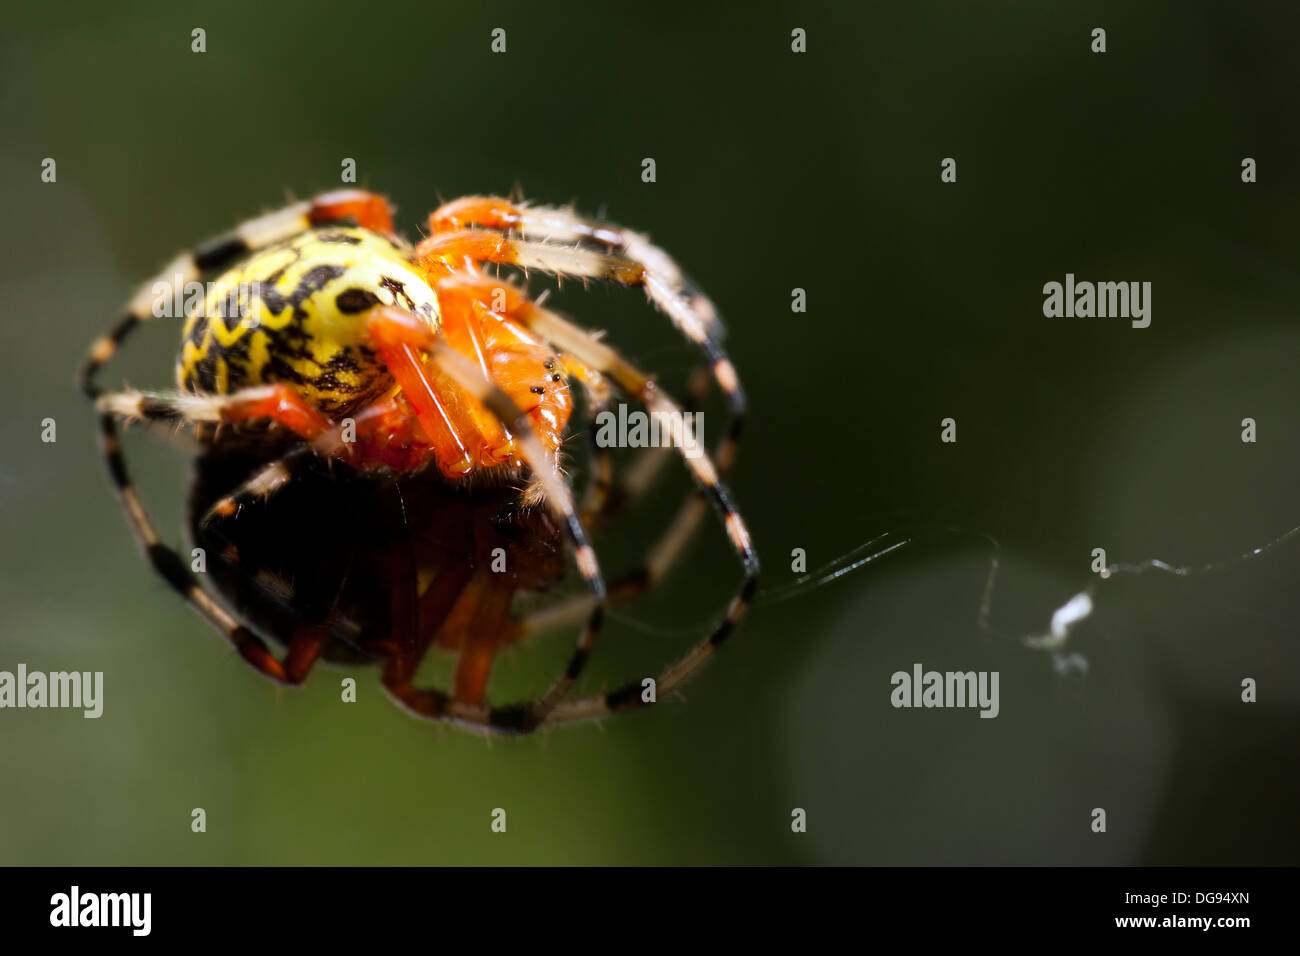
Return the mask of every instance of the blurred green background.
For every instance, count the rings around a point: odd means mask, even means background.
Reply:
[[[1196,580],[1148,576],[1109,583],[1076,638],[1090,671],[1064,677],[1013,637],[1044,627],[1053,609],[1088,582],[1093,547],[1115,560],[1215,561],[1265,543],[1300,522],[1300,474],[1297,70],[1300,7],[1271,3],[762,4],[746,13],[700,5],[372,3],[6,4],[0,38],[1,303],[0,668],[104,671],[105,713],[98,721],[70,711],[0,711],[0,864],[1063,863],[1298,863],[1300,543]],[[717,300],[754,410],[732,485],[765,561],[765,587],[791,582],[790,550],[804,547],[814,568],[882,532],[919,536],[911,547],[789,601],[760,603],[732,645],[677,699],[630,717],[494,744],[415,721],[385,700],[374,671],[319,670],[302,690],[278,691],[256,676],[144,566],[109,490],[74,369],[135,287],[178,249],[296,196],[336,186],[343,157],[356,158],[360,182],[392,197],[410,234],[441,197],[522,189],[651,232]],[[707,630],[739,575],[715,525],[707,525],[665,589],[615,616],[585,686],[591,690],[655,668]],[[636,292],[566,287],[556,302],[675,386],[694,358]],[[889,675],[912,666],[1001,671],[1001,715],[891,709]],[[1069,271],[1082,279],[1152,281],[1153,324],[1042,317],[1042,286]],[[153,435],[126,436],[141,491],[173,541],[179,539],[186,455]],[[600,545],[611,567],[628,564],[689,486],[673,468],[643,507]],[[175,329],[145,328],[104,380],[169,387]],[[504,682],[535,686],[571,639],[559,634],[502,661]],[[990,552],[973,533],[994,535],[1003,547],[990,636],[975,625]],[[360,701],[339,703],[339,679],[357,676]],[[940,159],[958,159],[958,184],[939,184]],[[940,444],[939,421],[957,418],[958,444]],[[1243,156],[1258,159],[1259,183],[1240,183]],[[1259,704],[1239,702],[1245,676],[1259,680]],[[1089,832],[1091,808],[1107,808],[1108,833]],[[808,290],[808,314],[790,314],[792,288]],[[790,53],[791,28],[808,30],[808,53]],[[492,28],[507,29],[507,54],[489,53]],[[1108,53],[1088,52],[1095,26],[1108,30]],[[190,833],[191,808],[206,808],[208,833]],[[1258,444],[1239,441],[1245,416],[1259,422]],[[42,158],[57,159],[57,184],[40,182]],[[808,811],[808,833],[790,832],[794,807]],[[508,810],[507,834],[488,828],[495,807]],[[57,419],[57,443],[40,442],[43,418]],[[192,28],[206,29],[207,53],[190,52]],[[657,183],[639,180],[645,156],[657,159]]]

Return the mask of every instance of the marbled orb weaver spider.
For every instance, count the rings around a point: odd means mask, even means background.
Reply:
[[[747,529],[720,480],[734,457],[745,402],[737,374],[720,345],[721,325],[709,299],[690,285],[671,258],[642,235],[560,209],[479,196],[454,200],[429,215],[429,235],[413,247],[395,234],[388,201],[367,191],[342,189],[268,214],[180,256],[134,296],[124,319],[92,346],[80,379],[99,414],[102,451],[128,521],[155,570],[223,634],[243,658],[274,682],[300,684],[318,659],[382,660],[382,685],[397,702],[417,715],[489,732],[517,733],[637,708],[646,702],[641,678],[609,693],[568,699],[600,633],[607,603],[657,583],[712,500],[744,572],[726,614],[707,636],[657,676],[657,693],[666,693],[687,678],[735,631],[757,588],[758,560]],[[239,581],[280,599],[290,618],[269,636],[288,648],[277,658],[241,611],[204,588],[186,560],[161,540],[129,479],[118,436],[118,420],[190,424],[210,460],[228,450],[245,461],[224,494],[199,493],[198,533],[235,524],[242,510],[264,509],[309,474],[327,512],[332,478],[321,476],[320,462],[338,463],[357,480],[436,483],[416,513],[436,531],[457,525],[460,544],[430,546],[422,536],[382,578],[393,593],[386,633],[366,634],[369,620],[347,621],[337,607],[306,614],[294,602],[294,582],[266,569],[243,568]],[[692,380],[695,401],[715,381],[728,398],[732,423],[712,456],[680,453],[698,487],[637,572],[608,592],[585,526],[610,517],[612,467],[606,453],[593,449],[593,478],[580,508],[562,466],[562,445],[574,406],[569,382],[581,384],[590,410],[606,408],[615,390],[653,412],[681,413],[669,395],[595,336],[530,299],[520,287],[482,271],[485,264],[638,287],[703,354],[709,369]],[[178,391],[103,393],[96,375],[133,329],[156,316],[155,303],[182,284],[215,274],[200,308],[187,310],[177,370]],[[532,702],[492,707],[485,697],[495,651],[558,621],[584,622],[565,672]],[[540,523],[548,528],[562,565],[564,534],[589,594],[523,619],[508,614],[514,592],[556,578],[540,548],[515,547],[523,569],[503,576],[485,568],[481,553],[488,543],[523,539]],[[414,687],[415,672],[430,645],[459,651],[450,691]],[[219,557],[228,570],[245,559],[229,534]],[[284,519],[270,534],[297,534]],[[476,497],[462,508],[457,493]]]

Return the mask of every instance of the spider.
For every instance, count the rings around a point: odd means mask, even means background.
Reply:
[[[559,209],[491,197],[465,197],[443,205],[428,217],[428,236],[413,247],[395,234],[388,200],[364,190],[333,191],[253,220],[178,257],[131,299],[125,318],[91,346],[80,382],[98,412],[102,451],[126,518],[152,566],[263,675],[281,684],[300,685],[319,659],[381,659],[383,687],[396,702],[418,715],[490,733],[519,733],[634,709],[649,702],[639,679],[606,694],[569,698],[601,631],[607,604],[657,584],[712,501],[744,572],[723,619],[656,679],[657,694],[667,692],[694,673],[735,630],[756,592],[759,564],[748,531],[720,479],[734,458],[745,402],[736,371],[720,345],[722,327],[710,301],[690,284],[670,257],[640,234]],[[635,574],[608,590],[586,527],[609,521],[616,501],[608,453],[593,448],[593,477],[580,507],[563,468],[562,448],[574,409],[571,382],[584,389],[588,415],[620,393],[654,413],[681,414],[678,406],[654,381],[593,335],[482,268],[489,265],[638,287],[704,357],[708,370],[692,379],[693,402],[715,382],[728,399],[732,422],[712,455],[678,452],[698,487]],[[160,539],[129,478],[118,435],[118,421],[192,425],[203,449],[191,498],[191,536],[220,549],[215,597],[177,552]],[[186,308],[174,390],[103,392],[95,380],[133,329],[157,316],[158,306],[204,275],[216,275],[199,306]],[[485,696],[493,658],[501,646],[563,622],[582,624],[566,669],[535,700],[493,707]],[[301,598],[263,539],[288,536],[317,572],[329,556],[367,555],[393,605],[383,614],[372,599],[350,616],[340,602]],[[508,614],[515,591],[545,588],[562,575],[565,538],[589,594],[520,619]],[[378,499],[320,471],[336,465],[358,482],[398,489],[409,534],[386,562]],[[450,691],[415,687],[415,673],[430,645],[459,651]],[[310,489],[305,516],[247,518],[293,488]],[[493,573],[485,554],[504,544],[514,565],[510,574]],[[288,645],[278,658],[256,630]],[[261,595],[255,608],[247,604],[250,586]]]

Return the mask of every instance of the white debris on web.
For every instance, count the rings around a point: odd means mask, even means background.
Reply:
[[[1027,636],[1024,640],[1027,646],[1038,649],[1057,650],[1063,647],[1071,631],[1078,622],[1088,617],[1092,612],[1094,606],[1092,596],[1088,589],[1078,593],[1055,611],[1051,619],[1049,632],[1045,634]]]
[[[1064,653],[1063,649],[1071,631],[1081,621],[1091,615],[1094,605],[1091,591],[1085,590],[1076,594],[1054,612],[1051,619],[1048,633],[1025,636],[1024,643],[1031,648],[1045,650],[1051,652],[1053,668],[1058,675],[1065,675],[1073,672],[1086,673],[1088,669],[1087,659],[1080,653]]]

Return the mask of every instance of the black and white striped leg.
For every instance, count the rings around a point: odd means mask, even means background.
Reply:
[[[284,391],[276,386],[257,386],[224,395],[176,391],[146,392],[131,390],[103,394],[96,399],[96,407],[100,412],[112,414],[127,422],[215,425],[228,421],[233,411],[269,403]],[[314,453],[314,446],[304,443],[284,455],[269,462],[229,495],[215,502],[202,519],[202,527],[210,527],[216,519],[235,516],[243,505],[268,498],[291,480],[293,469]],[[310,440],[317,437],[326,423],[322,421],[299,437]]]
[[[245,222],[232,232],[179,255],[152,279],[142,285],[128,303],[124,317],[92,344],[79,372],[80,389],[93,401],[102,395],[97,375],[134,330],[157,316],[154,303],[173,300],[187,282],[196,281],[204,271],[224,268],[247,253],[288,238],[338,212],[350,215],[356,209],[375,209],[378,198],[354,190],[318,197]],[[132,483],[122,454],[117,424],[118,411],[110,407],[98,409],[100,444],[106,465],[131,530],[157,573],[219,630],[244,658],[269,678],[293,684],[304,677],[320,647],[309,633],[296,638],[283,663],[272,655],[264,643],[204,590],[176,551],[162,542]]]
[[[711,458],[696,446],[697,455],[689,454],[687,441],[677,444],[680,455],[698,485],[719,514],[731,544],[745,573],[725,616],[713,632],[662,673],[657,683],[660,692],[671,690],[697,670],[734,631],[748,609],[758,585],[759,562],[746,525],[731,501]],[[603,374],[628,395],[640,401],[651,412],[680,417],[681,411],[650,379],[589,333],[543,308],[533,308],[524,316],[530,327],[550,343]],[[585,719],[642,705],[641,682],[636,681],[610,694],[560,703],[546,723]],[[649,556],[646,572],[651,584],[666,569],[666,561],[684,545],[681,535],[689,532],[690,513],[684,512],[687,523],[661,541],[660,552]]]
[[[628,601],[652,589],[660,578],[652,578],[651,568],[659,568],[661,576],[673,567],[681,551],[691,539],[710,507],[707,495],[697,487],[662,533],[647,550],[641,566],[610,584],[608,590],[609,604],[616,605]],[[634,505],[671,454],[671,447],[644,450],[627,476],[621,478],[616,489],[608,495],[604,509],[589,516],[584,513],[584,522],[589,528],[606,526],[622,509]],[[526,615],[518,621],[522,635],[531,636],[574,625],[589,613],[592,599],[583,595],[566,599]],[[707,369],[698,367],[688,380],[685,407],[688,412],[698,411],[706,398],[712,380]],[[724,460],[718,457],[719,452],[727,451],[729,445],[725,437],[714,452],[718,475],[724,479],[729,466],[734,460],[734,444],[730,445],[733,452]]]
[[[220,632],[241,656],[267,677],[280,683],[296,684],[305,678],[320,649],[321,635],[304,632],[295,636],[283,660],[277,659],[259,637],[235,618],[229,610],[204,590],[190,567],[175,549],[162,542],[131,481],[121,452],[113,412],[101,412],[99,419],[101,440],[109,472],[128,521],[148,560],[160,577]]]

